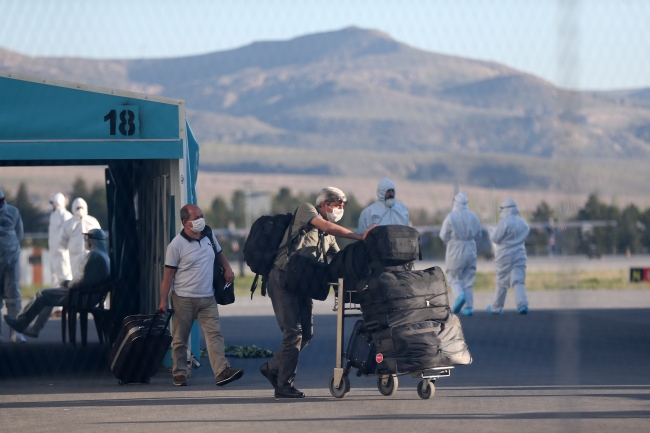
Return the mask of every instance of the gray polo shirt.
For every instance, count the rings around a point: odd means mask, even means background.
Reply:
[[[217,254],[221,253],[221,248],[214,236],[210,239],[202,233],[200,241],[190,237],[182,231],[168,245],[165,258],[165,267],[176,269],[176,273],[170,289],[179,296],[194,298],[214,296],[213,281],[213,265],[215,257],[212,241],[216,247]]]

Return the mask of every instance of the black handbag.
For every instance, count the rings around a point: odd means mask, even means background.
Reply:
[[[284,281],[284,289],[299,296],[309,297],[312,299],[322,301],[326,300],[330,290],[330,285],[328,282],[328,273],[329,265],[325,262],[320,262],[318,259],[323,255],[324,241],[323,236],[319,234],[319,242],[317,248],[320,255],[316,258],[295,253],[291,256],[285,268]]]
[[[234,281],[231,283],[226,283],[225,275],[225,270],[218,260],[218,255],[222,253],[217,253],[212,230],[206,226],[206,232],[209,237],[215,255],[215,259],[213,265],[213,284],[214,294],[216,301],[219,305],[228,305],[235,302],[234,285]]]

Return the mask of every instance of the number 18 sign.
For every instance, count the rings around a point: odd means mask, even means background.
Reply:
[[[138,106],[134,105],[122,105],[112,109],[103,117],[106,132],[109,138],[126,139],[136,139],[140,137],[140,130]]]

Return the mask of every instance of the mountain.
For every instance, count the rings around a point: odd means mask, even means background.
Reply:
[[[504,153],[552,157],[637,157],[650,155],[650,89],[610,92],[580,92],[561,89],[543,80],[500,64],[426,52],[401,43],[378,31],[351,27],[338,31],[308,35],[285,41],[258,42],[236,49],[183,58],[134,60],[98,60],[30,57],[0,49],[0,69],[23,73],[184,99],[194,132],[202,142],[250,143],[254,145],[367,151]]]

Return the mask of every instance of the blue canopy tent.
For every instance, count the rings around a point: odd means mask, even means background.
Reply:
[[[107,166],[105,173],[109,219],[109,250],[112,278],[121,278],[125,283],[122,291],[111,298],[111,308],[114,312],[113,338],[122,318],[133,313],[152,313],[157,308],[163,272],[166,246],[181,227],[176,217],[184,204],[196,202],[196,179],[198,168],[199,147],[185,118],[184,101],[123,91],[45,79],[0,71],[0,166],[35,166],[98,165]]]

